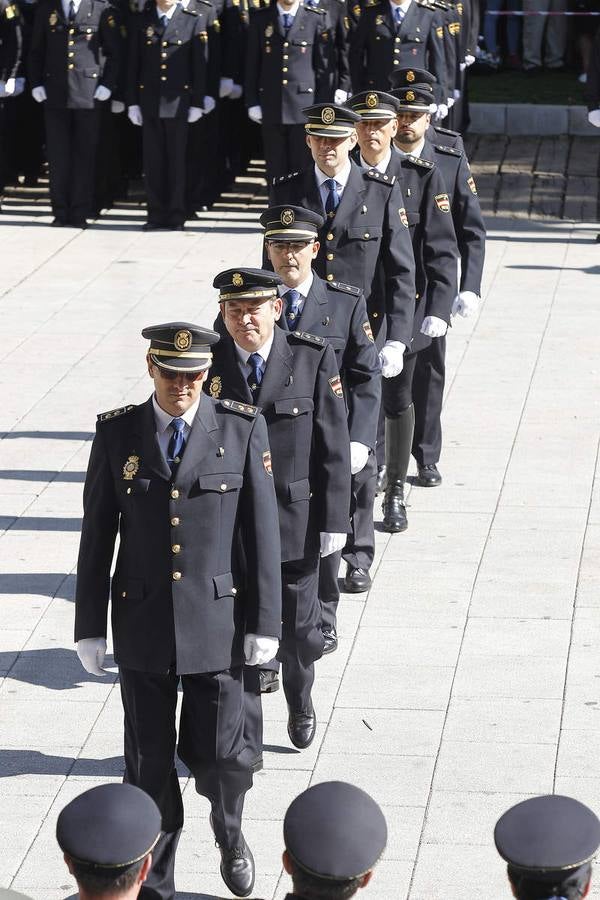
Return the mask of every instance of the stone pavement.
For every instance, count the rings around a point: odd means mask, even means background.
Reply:
[[[266,697],[266,764],[246,802],[245,832],[257,861],[256,897],[280,899],[290,884],[280,865],[282,815],[292,796],[312,782],[332,778],[348,779],[370,791],[383,806],[390,826],[389,844],[367,893],[372,899],[459,900],[476,893],[498,898],[510,895],[492,841],[493,823],[502,810],[530,793],[567,792],[600,809],[600,620],[600,487],[596,473],[600,424],[599,253],[595,224],[491,218],[483,304],[477,319],[456,321],[451,336],[441,488],[411,490],[408,533],[390,536],[378,531],[374,584],[369,595],[345,596],[340,606],[340,650],[319,662],[315,701],[319,719],[318,736],[310,750],[298,752],[287,743],[283,694]],[[0,414],[0,673],[0,830],[0,882],[43,900],[68,898],[74,890],[53,838],[57,813],[68,799],[97,782],[120,778],[122,719],[116,675],[96,680],[81,670],[72,645],[74,577],[84,475],[96,413],[149,395],[140,330],[146,323],[179,318],[210,324],[217,309],[212,274],[225,267],[259,262],[252,185],[242,205],[231,197],[183,234],[140,234],[141,209],[115,211],[87,231],[49,229],[47,210],[9,207],[0,219],[0,330],[3,353]],[[208,825],[208,810],[182,772],[187,819],[178,859],[178,884],[183,900],[226,895]]]

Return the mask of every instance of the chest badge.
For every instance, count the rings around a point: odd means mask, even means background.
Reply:
[[[54,11],[50,14],[49,19],[49,25],[52,27],[56,26],[58,19],[57,13]]]
[[[266,27],[265,32],[265,36],[268,40],[269,39],[273,36],[274,30],[273,26],[270,24]]]
[[[146,28],[146,34],[147,38],[152,38],[154,35],[154,29],[151,25]]]
[[[214,376],[211,381],[209,387],[209,392],[211,397],[217,400],[220,396],[222,388],[222,381],[220,376]]]
[[[139,456],[135,455],[131,455],[126,462],[123,467],[123,480],[132,480],[137,473],[139,469],[139,462],[140,464]]]

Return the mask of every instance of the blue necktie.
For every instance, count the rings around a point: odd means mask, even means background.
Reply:
[[[248,383],[253,393],[258,389],[262,381],[263,375],[263,370],[262,368],[264,361],[262,357],[259,353],[251,353],[248,358],[248,364],[252,367],[252,371],[248,378]]]
[[[291,332],[297,328],[297,320],[299,317],[299,301],[301,296],[300,292],[294,289],[289,289],[284,295],[286,302],[285,318],[289,329]]]
[[[288,13],[284,13],[282,17],[283,19],[283,26],[286,32],[291,28],[293,21],[293,16]]]
[[[75,7],[74,0],[70,0],[69,6],[68,21],[70,25],[74,22],[76,13],[75,12]]]
[[[179,463],[183,452],[185,443],[183,431],[185,424],[184,420],[179,417],[175,417],[170,424],[173,431],[169,443],[167,451],[167,461],[173,473]]]
[[[340,197],[337,190],[337,183],[334,179],[330,178],[325,180],[324,184],[326,185],[329,191],[325,206],[325,210],[329,218],[333,218],[336,210],[340,202]]]
[[[395,24],[396,28],[396,34],[399,31],[404,17],[404,12],[399,8],[401,7],[396,7],[394,11]]]
[[[163,15],[159,18],[161,18],[162,27],[165,29],[167,28],[168,22],[168,17],[165,15]]]

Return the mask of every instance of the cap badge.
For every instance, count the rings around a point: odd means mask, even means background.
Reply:
[[[415,99],[415,95],[413,91],[410,90],[406,92],[405,99],[410,102],[414,101]]]
[[[295,215],[292,209],[284,209],[281,215],[281,223],[285,226],[289,226],[293,224],[295,220]]]
[[[244,283],[242,275],[239,273],[234,273],[232,279],[232,284],[237,287],[241,287]]]
[[[322,111],[321,115],[321,119],[324,124],[329,125],[335,123],[335,110],[330,107],[325,107]]]
[[[137,473],[139,468],[139,456],[135,455],[130,455],[127,460],[123,467],[123,480],[132,480]]]
[[[369,93],[366,98],[366,105],[371,109],[377,107],[378,103],[378,95],[375,93]]]
[[[174,339],[174,346],[176,350],[181,351],[188,351],[192,344],[192,337],[191,333],[187,330],[180,330],[175,334]]]
[[[411,70],[409,70],[406,75],[406,82],[411,83],[415,81],[415,73]]]
[[[214,376],[211,381],[209,387],[209,391],[211,398],[218,399],[220,395],[222,388],[222,382],[220,376]]]

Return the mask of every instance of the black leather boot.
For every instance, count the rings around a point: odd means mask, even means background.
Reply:
[[[398,533],[406,530],[408,526],[404,496],[404,485],[410,457],[414,427],[414,408],[412,404],[396,418],[386,418],[385,437],[385,451],[387,474],[387,485],[382,506],[383,514],[383,529],[390,533]]]

